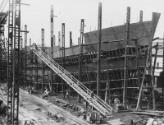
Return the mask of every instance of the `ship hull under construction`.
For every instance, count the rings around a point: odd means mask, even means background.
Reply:
[[[152,47],[152,43],[157,24],[160,17],[158,13],[153,13],[152,20],[143,22],[133,23],[129,25],[129,32],[126,31],[126,25],[117,26],[109,28],[103,29],[102,30],[101,58],[101,68],[99,88],[99,96],[103,99],[109,103],[113,103],[114,99],[117,98],[122,102],[124,98],[125,98],[127,104],[132,104],[130,105],[136,106],[140,88],[144,74],[146,75],[144,82],[144,90],[142,98],[143,102],[147,96],[149,100],[152,100],[151,91],[151,77],[151,73],[152,65],[150,59],[147,63],[148,56],[152,56],[152,54],[148,52]],[[84,83],[88,88],[96,93],[97,87],[97,55],[98,31],[91,31],[93,32],[84,33],[84,44],[68,47],[70,48],[65,48],[57,46],[53,49],[54,53],[53,58],[57,62],[70,72],[77,78],[80,78],[80,81]],[[77,96],[77,93],[70,88],[57,74],[53,73],[53,79],[50,78],[52,72],[48,67],[29,50],[28,52],[27,59],[28,59],[25,70],[26,77],[25,80],[27,84],[34,85],[39,89],[43,89],[47,86],[51,86],[56,93],[65,93],[68,89],[71,96]],[[51,49],[45,46],[44,50],[47,54],[51,55]],[[127,45],[125,44],[127,33],[129,33],[129,40]],[[127,94],[123,97],[124,92]],[[125,58],[127,62],[125,66]],[[145,66],[146,68],[146,74],[145,71]]]

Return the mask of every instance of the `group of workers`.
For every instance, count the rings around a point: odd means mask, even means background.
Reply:
[[[84,120],[85,119],[88,121],[90,121],[90,123],[94,123],[102,121],[101,120],[101,115],[94,111],[90,112],[92,113],[86,114],[85,112],[84,116]],[[119,108],[121,104],[119,99],[117,98],[115,98],[114,101],[114,106],[116,111],[118,112],[119,110]],[[50,92],[51,92],[50,89],[49,90],[47,86],[44,90],[42,98],[43,97],[44,98],[48,96],[49,96]],[[67,90],[62,94],[64,94],[64,98],[69,99],[69,91]],[[29,94],[31,94],[33,90],[33,87],[29,86],[28,89]],[[91,95],[92,99],[94,96],[93,92]]]
[[[46,87],[44,90],[43,94],[42,98],[43,96],[43,98],[48,96],[50,94],[50,90]],[[28,93],[31,94],[33,93],[34,89],[35,88],[29,85],[27,89]]]

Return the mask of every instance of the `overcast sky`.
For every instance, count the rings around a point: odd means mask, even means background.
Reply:
[[[77,43],[77,38],[79,35],[80,25],[80,21],[82,18],[85,19],[85,25],[86,23],[85,32],[97,29],[98,7],[98,2],[102,1],[103,11],[103,17],[102,22],[103,28],[118,25],[124,24],[125,23],[126,15],[126,10],[127,6],[131,6],[131,22],[137,22],[139,19],[139,11],[143,9],[144,15],[144,20],[151,20],[152,16],[152,12],[157,12],[161,13],[161,17],[156,31],[156,36],[162,37],[164,30],[164,16],[163,18],[164,10],[164,0],[28,0],[22,0],[23,3],[27,3],[31,5],[29,6],[22,6],[22,27],[25,23],[26,24],[28,25],[28,29],[30,32],[28,36],[32,38],[32,42],[35,42],[39,44],[41,43],[41,28],[45,28],[45,42],[46,46],[50,46],[50,9],[52,4],[54,7],[54,14],[58,17],[54,18],[54,20],[55,25],[54,26],[55,35],[59,35],[57,33],[61,28],[61,23],[66,23],[66,44],[68,47],[69,41],[69,31],[73,31],[73,43]],[[2,1],[4,0],[0,0],[0,2]]]

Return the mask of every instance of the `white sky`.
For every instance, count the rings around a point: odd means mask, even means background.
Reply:
[[[164,16],[163,18],[164,10],[164,0],[28,0],[22,0],[23,3],[27,3],[31,5],[29,6],[22,6],[22,27],[25,23],[26,24],[28,25],[28,29],[30,32],[27,36],[32,38],[32,42],[35,42],[39,44],[41,43],[41,28],[45,28],[45,42],[46,46],[50,46],[50,8],[52,4],[54,7],[54,14],[59,17],[53,19],[55,23],[54,27],[55,35],[58,36],[57,32],[62,29],[61,28],[61,23],[65,22],[66,24],[66,46],[68,46],[69,42],[69,31],[73,31],[73,43],[77,43],[77,38],[79,35],[80,25],[80,21],[83,17],[85,20],[85,25],[86,23],[85,31],[88,31],[97,29],[98,7],[98,2],[102,1],[103,11],[103,17],[102,22],[103,28],[118,25],[125,23],[126,15],[126,10],[127,6],[131,6],[131,22],[137,22],[139,19],[139,11],[143,9],[144,15],[144,20],[151,20],[152,16],[152,12],[157,12],[161,13],[161,17],[156,31],[156,36],[162,37],[163,36],[164,28]],[[0,0],[0,4],[1,2],[3,0]]]

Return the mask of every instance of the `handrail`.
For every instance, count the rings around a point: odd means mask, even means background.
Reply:
[[[57,63],[48,55],[35,45],[35,46],[32,47],[33,52],[39,57],[55,72],[64,80],[76,91],[87,101],[96,109],[102,114],[104,115],[108,115],[111,114],[112,110],[113,110],[112,107],[111,107],[103,100],[96,95],[92,93],[94,92],[89,89],[77,79],[70,73]]]

